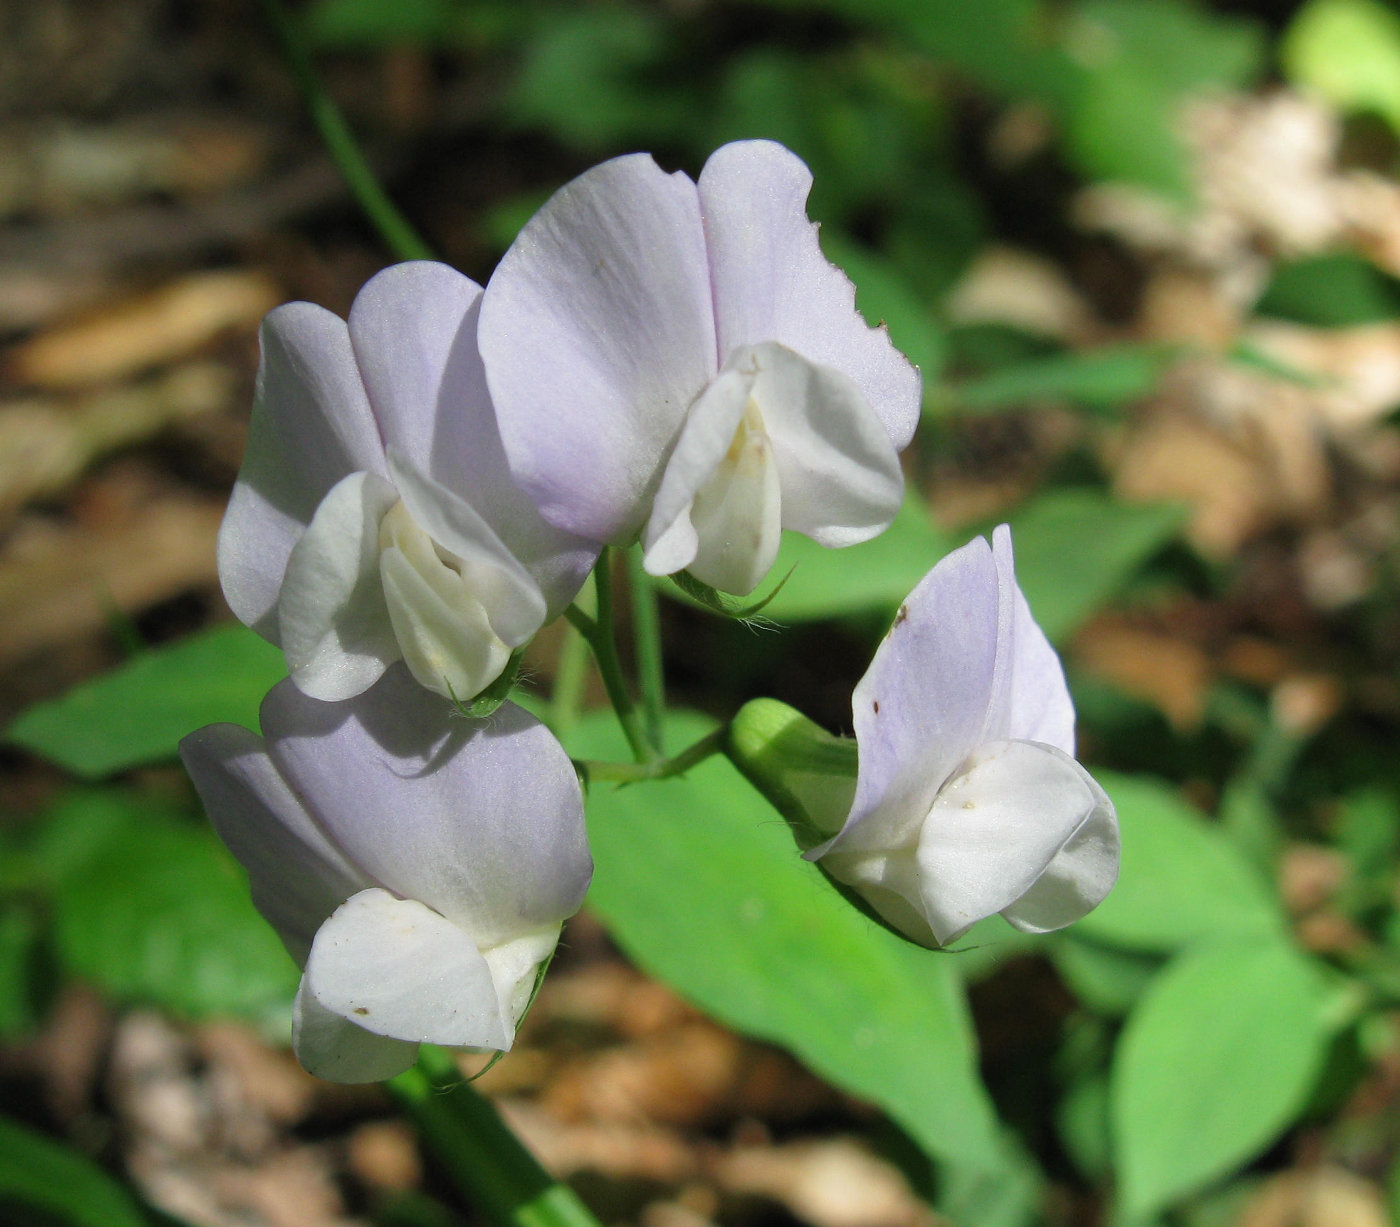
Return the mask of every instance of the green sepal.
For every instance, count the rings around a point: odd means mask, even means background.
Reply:
[[[795,709],[773,698],[758,698],[743,705],[730,724],[724,751],[739,771],[785,820],[803,853],[827,841],[842,828],[853,801],[858,767],[858,752],[856,740],[832,735]],[[873,922],[911,944],[945,953],[944,947],[930,946],[915,940],[881,916],[856,889],[832,876],[820,858],[815,863],[829,883],[857,910]]]
[[[489,717],[507,700],[516,683],[525,651],[525,646],[512,653],[502,673],[489,685],[471,700],[464,702],[455,695],[449,683],[448,688],[452,704],[458,714],[466,718],[479,719]]]
[[[841,828],[853,798],[857,769],[857,748],[854,740],[833,736],[795,709],[773,698],[759,698],[746,703],[735,716],[729,728],[726,751],[737,768],[786,820],[803,851],[824,842]]]
[[[759,619],[762,610],[780,593],[795,569],[795,563],[771,591],[758,601],[745,605],[737,605],[733,598],[698,579],[688,571],[675,572],[668,577],[687,598],[704,607],[723,616],[740,621],[762,620],[771,624],[767,619]]]

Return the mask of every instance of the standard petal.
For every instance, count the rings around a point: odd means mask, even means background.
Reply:
[[[344,903],[318,930],[304,971],[305,992],[324,1008],[377,1035],[404,1041],[504,1050],[510,1048],[514,1027],[503,1018],[490,968],[468,933],[417,900],[397,898],[385,890],[374,888],[359,892]]]
[[[399,500],[390,482],[375,474],[354,473],[341,480],[326,496],[288,559],[279,606],[280,638],[291,675],[297,686],[312,697],[329,701],[349,698],[371,685],[400,654],[384,597],[379,571],[379,523]]]
[[[920,832],[917,848],[918,884],[924,912],[939,942],[946,944],[978,920],[1011,907],[1031,890],[1058,854],[1100,810],[1104,794],[1076,761],[1056,748],[1029,742],[1003,741],[980,747],[969,768],[947,784],[940,792]],[[1030,913],[1054,911],[1053,902]]]
[[[414,468],[391,451],[389,462],[396,486],[412,518],[436,544],[470,566],[474,594],[486,610],[495,633],[512,649],[526,642],[544,623],[546,603],[535,581],[471,504]]]
[[[1120,835],[1114,805],[1088,773],[1085,778],[1098,798],[1098,805],[1090,816],[1053,857],[1044,874],[1012,906],[1002,909],[1002,915],[1015,927],[1026,932],[1037,933],[1055,930],[1079,920],[1103,900],[1117,880],[1120,858]]]
[[[276,600],[289,553],[327,491],[353,471],[384,472],[383,450],[354,359],[344,321],[320,307],[302,301],[281,306],[266,316],[260,333],[261,357],[245,459],[219,535],[219,573],[225,596],[239,619],[276,642]]]
[[[662,464],[686,410],[717,371],[709,269],[695,184],[683,175],[664,174],[648,155],[637,154],[606,161],[565,186],[530,220],[504,256],[487,287],[481,309],[479,343],[511,470],[550,523],[596,542],[629,543],[644,524]]]
[[[806,854],[813,859],[838,846],[844,851],[890,848],[911,843],[941,786],[979,744],[996,665],[998,613],[998,578],[988,543],[980,537],[945,557],[929,572],[901,606],[892,627],[853,694],[853,726],[860,749],[856,796],[846,826],[832,841]]]
[[[370,280],[358,295],[349,317],[350,334],[370,398],[388,447],[402,454],[409,465],[467,500],[532,576],[546,598],[546,621],[558,615],[577,593],[596,561],[599,546],[550,525],[510,474],[476,341],[482,293],[476,283],[446,265],[430,262],[413,262],[389,267]]]
[[[304,976],[293,1006],[293,1047],[299,1062],[309,1073],[328,1081],[351,1084],[379,1081],[395,1076],[412,1066],[418,1055],[418,1044],[374,1034],[321,1006],[308,991]]]
[[[294,960],[303,965],[317,928],[346,898],[373,883],[326,838],[268,756],[262,739],[238,725],[210,725],[183,738],[179,752],[216,831],[248,873],[254,905],[280,936]]]
[[[1075,712],[1060,658],[1034,619],[1027,602],[1015,579],[1010,527],[1001,524],[993,533],[992,546],[998,569],[1001,600],[1010,604],[1011,669],[1007,684],[1003,726],[993,735],[1018,740],[1036,741],[1052,745],[1073,756],[1075,748]]]
[[[489,403],[480,358],[476,351],[475,322],[482,287],[446,264],[417,260],[388,267],[367,281],[356,297],[347,320],[350,340],[385,447],[393,449],[419,470],[452,484],[452,474],[470,448],[474,411]]]
[[[482,950],[562,921],[579,907],[591,873],[580,791],[571,761],[547,729],[510,703],[485,722],[452,717],[450,705],[421,687],[398,665],[368,692],[340,704],[317,703],[285,683],[274,688],[263,708],[263,729],[281,771],[314,809],[315,818],[345,853],[393,893],[421,901],[466,930]]]
[[[849,279],[822,255],[815,226],[804,211],[811,184],[810,171],[794,153],[770,141],[748,141],[725,145],[711,156],[697,180],[712,277],[718,350],[722,363],[735,348],[767,342],[780,342],[815,363],[838,370],[850,378],[861,391],[897,452],[911,440],[920,413],[921,383],[919,373],[892,344],[884,328],[870,328],[856,310],[854,288]]]
[[[782,488],[782,527],[805,533],[827,547],[843,547],[867,540],[886,529],[902,503],[904,483],[897,454],[860,389],[839,370],[816,365],[781,344],[767,343],[738,350],[731,361],[757,372],[752,393],[772,439]]]

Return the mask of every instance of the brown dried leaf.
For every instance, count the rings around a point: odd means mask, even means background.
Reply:
[[[109,306],[102,312],[47,331],[12,348],[5,359],[6,376],[22,385],[58,389],[76,388],[127,377],[157,365],[186,357],[229,328],[248,331],[282,298],[278,285],[266,274],[251,269],[192,273],[156,290]]]

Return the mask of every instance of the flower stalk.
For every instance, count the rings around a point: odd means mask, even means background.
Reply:
[[[459,1189],[488,1220],[505,1227],[599,1227],[598,1222],[570,1187],[550,1177],[502,1120],[493,1105],[464,1079],[444,1051],[424,1046],[417,1065],[385,1084],[410,1116]]]

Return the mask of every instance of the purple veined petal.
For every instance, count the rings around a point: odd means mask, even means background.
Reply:
[[[1029,933],[1049,932],[1077,921],[1102,902],[1117,880],[1120,857],[1120,836],[1114,805],[1086,771],[1086,780],[1100,802],[1093,813],[1056,854],[1042,876],[1011,906],[1002,910],[1002,915],[1016,928]]]
[[[947,944],[981,918],[1009,909],[1032,889],[1058,854],[1099,811],[1104,794],[1075,760],[1053,747],[1028,742],[1002,741],[980,747],[969,768],[943,787],[923,826],[917,843],[918,884],[925,914],[939,943]],[[1033,916],[1053,910],[1053,902],[1029,910]]]
[[[376,474],[354,473],[341,480],[326,496],[288,559],[279,605],[280,639],[294,684],[313,698],[331,701],[352,697],[373,684],[388,666],[401,655],[384,597],[379,568],[380,521],[399,500],[393,485]]]
[[[219,574],[226,598],[239,619],[276,643],[276,603],[288,555],[326,493],[347,474],[355,471],[384,472],[383,450],[352,353],[345,323],[328,310],[299,301],[279,307],[265,318],[260,332],[261,358],[245,459],[219,534]]]
[[[1002,593],[1012,604],[1011,626],[1012,662],[1004,736],[1010,739],[1042,742],[1053,746],[1072,756],[1075,750],[1075,712],[1060,658],[1035,620],[1024,595],[1015,580],[1010,527],[1003,524],[993,532],[992,545],[1002,579]]]
[[[806,853],[811,860],[837,848],[846,851],[889,849],[911,842],[942,785],[979,745],[996,666],[998,613],[998,579],[990,547],[980,537],[942,559],[909,595],[853,694],[853,728],[860,748],[856,796],[847,823],[834,839]]]
[[[684,175],[663,173],[647,154],[635,154],[611,160],[585,173],[558,191],[525,226],[491,277],[480,311],[479,343],[511,471],[551,524],[594,542],[626,544],[640,532],[673,437],[690,404],[718,371],[709,274],[696,185]]]
[[[416,899],[398,898],[384,889],[370,888],[350,897],[318,930],[302,978],[306,994],[326,1009],[374,1034],[405,1041],[502,1050],[510,1048],[514,1028],[503,1017],[491,971],[470,935]]]
[[[389,451],[402,456],[406,465],[466,500],[537,583],[546,601],[545,621],[557,616],[576,595],[596,562],[599,546],[550,525],[511,476],[476,342],[482,292],[476,283],[445,264],[413,261],[383,270],[364,285],[351,310],[348,327],[368,392]]]
[[[180,754],[216,831],[248,873],[254,905],[276,931],[299,966],[304,964],[317,929],[345,898],[374,883],[330,842],[270,760],[262,739],[238,725],[210,725],[186,736],[180,743]]]
[[[461,461],[469,456],[480,407],[489,405],[481,362],[476,350],[476,317],[482,290],[476,282],[447,265],[427,260],[390,265],[366,282],[355,299],[347,321],[350,340],[385,448],[394,450],[418,470],[464,492],[473,489],[469,483],[454,481]]]
[[[855,290],[848,277],[822,255],[815,226],[805,213],[811,173],[794,153],[771,141],[744,141],[723,146],[709,158],[698,181],[712,280],[720,363],[741,346],[777,341],[817,364],[840,371],[857,384],[896,452],[908,445],[917,424],[922,400],[919,371],[893,346],[883,328],[870,328],[855,308]]]
[[[732,369],[722,373],[708,385],[691,408],[667,462],[643,536],[644,564],[650,574],[668,575],[688,567],[695,558],[699,543],[690,513],[698,490],[709,480],[730,446],[743,416],[753,381],[752,374]]]
[[[449,704],[419,686],[401,666],[395,666],[370,690],[341,704],[323,704],[305,697],[287,682],[273,688],[263,706],[262,727],[280,770],[314,809],[315,820],[343,852],[389,891],[421,901],[461,927],[483,950],[562,921],[579,907],[591,875],[580,789],[570,760],[548,730],[522,710],[507,703],[487,722],[451,718]]]
[[[405,1071],[417,1060],[419,1044],[374,1034],[321,1006],[309,992],[304,976],[293,1005],[293,1048],[301,1065],[311,1074],[329,1081],[352,1084],[382,1081]]]
[[[868,540],[886,529],[902,503],[904,483],[896,452],[859,388],[840,371],[816,365],[781,344],[767,343],[736,351],[731,360],[758,370],[752,394],[772,440],[781,483],[783,527],[804,533],[825,546],[837,548]]]
[[[543,625],[547,607],[535,580],[470,503],[411,467],[406,460],[391,452],[388,459],[397,489],[412,519],[435,543],[473,568],[472,585],[490,618],[493,629],[510,648],[519,647]]]

